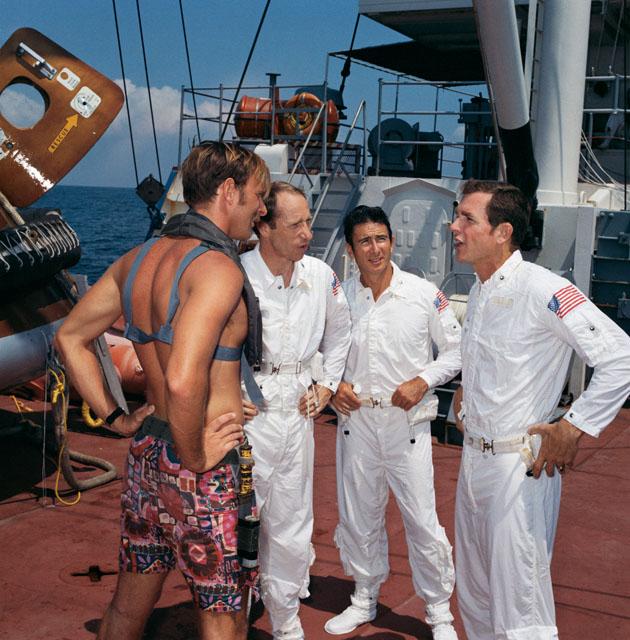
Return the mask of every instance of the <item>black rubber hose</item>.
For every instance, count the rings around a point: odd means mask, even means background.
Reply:
[[[67,387],[64,392],[66,402],[62,402],[60,397],[52,403],[52,409],[55,428],[55,435],[57,444],[60,450],[63,448],[60,462],[63,475],[67,483],[76,491],[85,491],[107,483],[117,478],[118,473],[115,465],[103,459],[71,450],[63,444],[66,433],[64,406],[67,406],[68,392]],[[84,480],[78,480],[72,467],[71,460],[82,464],[92,466],[105,470],[103,474]]]

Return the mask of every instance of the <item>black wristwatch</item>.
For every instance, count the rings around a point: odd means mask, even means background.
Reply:
[[[105,420],[106,423],[111,426],[113,423],[117,418],[125,413],[124,409],[122,407],[118,406]]]

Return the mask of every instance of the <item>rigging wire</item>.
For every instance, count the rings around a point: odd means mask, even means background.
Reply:
[[[600,30],[598,43],[597,48],[597,52],[596,61],[593,70],[593,75],[598,75],[599,69],[600,54],[601,54],[603,35],[604,33],[608,7],[607,3],[604,3],[603,8],[601,15],[603,16],[602,21],[602,26]]]
[[[179,0],[179,4],[181,19],[184,40],[186,55],[189,77],[194,110],[197,133],[197,138],[200,143],[201,140],[198,115],[194,88],[191,68],[189,51],[186,30],[183,9],[182,0]]]
[[[138,19],[140,37],[141,41],[144,64],[145,75],[147,84],[147,88],[152,125],[158,171],[159,180],[162,184],[162,177],[160,164],[158,147],[154,117],[151,94],[150,84],[148,72],[148,67],[146,57],[145,43],[144,42],[141,16],[139,2],[139,0],[136,0],[137,13]]]
[[[362,14],[358,13],[356,19],[352,37],[348,54],[342,70],[341,72],[342,80],[339,91],[342,95],[345,87],[346,78],[350,75],[351,56],[353,49],[358,26],[359,20]]]
[[[621,28],[622,22],[624,17],[624,13],[625,1],[621,5],[619,19],[616,31],[614,43],[611,54],[611,59],[609,69],[613,69],[614,61],[616,54],[618,39]]]
[[[597,157],[588,139],[582,131],[582,141],[585,151],[579,152],[584,162],[584,172],[583,176],[586,182],[603,186],[608,187],[612,184],[612,189],[620,198],[625,186],[616,181],[603,166]]]
[[[220,135],[220,141],[224,141],[223,140],[232,115],[234,107],[237,102],[238,96],[255,47],[271,0],[267,0],[264,10],[247,59],[237,89],[228,114],[224,128]]]
[[[131,119],[126,85],[126,81],[120,35],[115,0],[112,0],[113,10],[119,53],[123,85],[123,89],[125,97],[125,103],[127,115],[132,154],[136,183],[139,182],[135,149]]]

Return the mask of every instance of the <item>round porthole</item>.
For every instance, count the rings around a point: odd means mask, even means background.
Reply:
[[[48,108],[48,98],[45,93],[26,79],[17,79],[5,87],[0,94],[0,113],[4,119],[17,128],[26,129],[31,128],[39,122]]]

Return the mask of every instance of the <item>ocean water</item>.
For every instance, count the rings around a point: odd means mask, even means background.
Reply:
[[[150,225],[149,215],[143,202],[136,194],[133,188],[88,187],[56,185],[36,202],[33,206],[60,210],[62,216],[78,235],[82,251],[81,261],[70,270],[71,273],[87,275],[90,285],[94,283],[117,258],[144,241]]]

